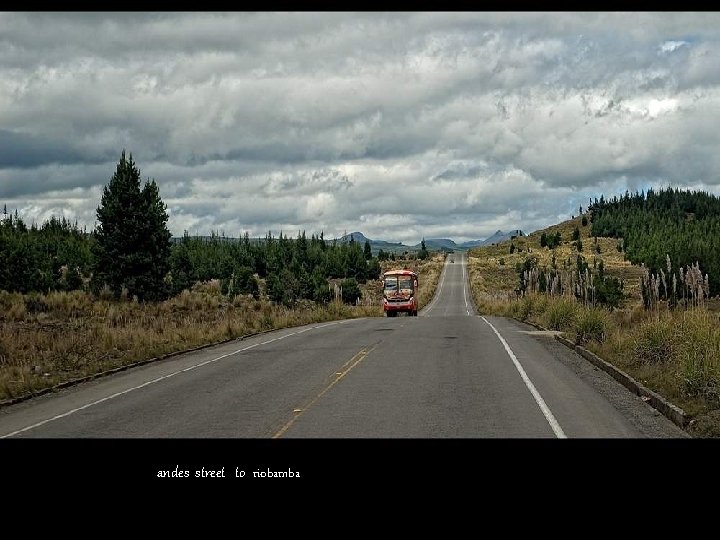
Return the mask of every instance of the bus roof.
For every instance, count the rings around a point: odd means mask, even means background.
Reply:
[[[394,270],[389,270],[383,273],[384,276],[397,275],[407,275],[417,277],[417,275],[414,271],[406,269],[398,269]]]

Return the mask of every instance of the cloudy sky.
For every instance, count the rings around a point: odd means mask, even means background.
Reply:
[[[567,219],[591,198],[654,186],[687,187],[720,193],[720,13],[168,13],[12,13],[0,13],[0,203],[39,223],[53,215],[64,215],[92,229],[103,186],[109,182],[123,148],[132,153],[144,179],[155,178],[168,208],[170,230],[176,235],[223,231],[229,236],[308,232],[331,238],[356,230],[371,238],[414,244],[424,238],[482,239],[499,230],[520,228],[527,232]]]

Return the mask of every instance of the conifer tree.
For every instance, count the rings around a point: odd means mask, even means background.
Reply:
[[[137,296],[139,300],[155,300],[165,298],[168,292],[165,277],[170,267],[170,244],[171,234],[167,228],[168,215],[155,181],[147,181],[142,191],[140,187],[140,172],[130,154],[127,159],[124,150],[115,172],[103,191],[101,203],[97,210],[98,225],[95,232],[96,241],[93,247],[95,259],[92,286],[96,292],[106,283],[117,299],[123,288],[127,288],[129,296]]]
[[[427,251],[426,246],[424,238],[423,238],[421,242],[421,248],[417,256],[418,259],[423,260],[427,259],[429,256],[428,249]]]

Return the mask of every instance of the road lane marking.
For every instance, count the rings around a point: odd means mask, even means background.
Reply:
[[[468,317],[470,313],[468,305],[468,301],[466,291],[466,268],[464,259],[464,255],[461,261],[463,272],[463,294],[466,310]]]
[[[492,324],[483,317],[481,317],[491,328],[500,340],[522,378],[551,427],[557,438],[567,438],[561,427],[542,397],[528,376],[520,363],[506,341]]]
[[[331,323],[313,327],[300,331],[289,334],[263,342],[253,344],[229,353],[227,353],[212,359],[204,361],[145,382],[141,384],[102,398],[65,412],[27,426],[4,435],[0,435],[0,439],[9,438],[19,434],[71,415],[75,413],[131,392],[167,379],[181,373],[191,371],[195,369],[218,361],[254,348],[260,345],[265,345],[285,338],[291,335],[295,335],[309,330],[327,327],[337,323],[338,322]],[[345,322],[359,319],[350,319]]]
[[[344,364],[340,371],[335,373],[335,379],[307,404],[303,407],[296,407],[293,411],[294,416],[278,431],[271,437],[274,439],[281,437],[297,420],[301,416],[326,393],[376,348],[378,343],[369,349],[364,348]]]

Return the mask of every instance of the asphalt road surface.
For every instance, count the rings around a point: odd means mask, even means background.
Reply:
[[[332,322],[276,331],[160,361],[0,409],[0,438],[42,437],[47,438],[527,438],[683,437],[685,433],[648,405],[546,333],[509,319],[477,315],[470,300],[465,254],[454,253],[454,263],[446,262],[434,300],[415,317],[367,318]]]

